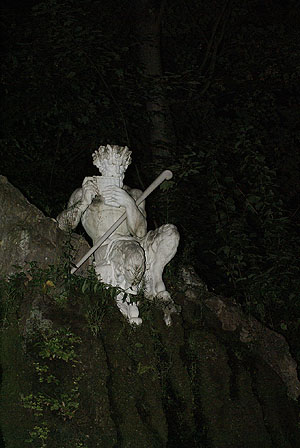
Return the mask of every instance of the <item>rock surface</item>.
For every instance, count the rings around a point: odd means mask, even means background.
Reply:
[[[64,237],[53,220],[46,218],[2,177],[0,187],[1,211],[6,213],[5,220],[1,212],[1,241],[0,259],[3,275],[12,274],[14,264],[26,265],[35,259],[44,270],[32,269],[1,285],[3,309],[2,318],[1,360],[3,372],[0,407],[3,437],[7,448],[24,448],[26,440],[31,440],[28,446],[38,447],[91,448],[200,448],[294,448],[300,439],[299,416],[296,400],[300,393],[295,362],[283,337],[267,328],[251,316],[246,316],[238,305],[227,299],[210,293],[190,268],[181,269],[181,278],[169,286],[175,300],[182,308],[182,315],[175,315],[173,326],[166,327],[160,307],[142,300],[141,309],[143,324],[139,327],[131,327],[119,312],[109,290],[99,288],[92,278],[79,276],[64,282],[64,275],[55,279],[47,265],[56,262],[63,251]]]
[[[207,324],[216,328],[220,326],[225,333],[232,333],[241,342],[254,354],[258,356],[273,369],[287,386],[287,393],[292,399],[297,400],[300,394],[300,384],[297,373],[297,364],[291,355],[288,344],[283,336],[261,324],[257,319],[250,315],[246,315],[238,305],[227,298],[221,297],[207,292],[206,288],[197,276],[191,267],[183,267],[181,274],[184,284],[187,285],[185,303],[196,301],[199,297],[199,291],[204,291],[202,300],[208,310],[210,310],[216,320],[207,318]]]
[[[16,271],[16,266],[27,267],[33,261],[37,262],[39,266],[43,267],[57,263],[62,256],[64,251],[68,245],[74,247],[74,257],[79,258],[88,251],[89,246],[85,239],[75,234],[68,237],[64,232],[59,229],[55,220],[46,216],[38,209],[27,200],[19,190],[9,183],[6,177],[0,175],[0,278],[12,274]],[[87,265],[85,265],[82,270],[86,269]]]

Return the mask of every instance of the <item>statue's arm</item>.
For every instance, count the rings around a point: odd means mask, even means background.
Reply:
[[[125,206],[127,218],[127,226],[129,231],[131,235],[136,237],[141,238],[145,236],[147,232],[147,226],[145,206],[145,200],[138,206],[136,204],[136,200],[142,195],[142,191],[137,189],[130,189],[127,190],[132,201],[128,201],[127,207]]]
[[[60,228],[65,231],[76,228],[80,221],[81,217],[83,213],[87,207],[82,199],[83,193],[81,188],[77,188],[72,194],[69,200],[67,208],[60,213],[57,217],[58,224]]]
[[[145,236],[147,232],[147,225],[145,209],[145,204],[144,202],[137,206],[135,201],[141,196],[142,192],[136,189],[131,189],[125,185],[123,189],[119,187],[115,186],[109,186],[102,190],[102,195],[104,198],[106,204],[115,207],[124,207],[126,212],[126,217],[127,227],[130,234],[138,238],[141,238]]]
[[[58,224],[61,229],[66,231],[75,228],[79,223],[82,215],[91,203],[93,199],[97,194],[97,188],[93,177],[86,177],[83,182],[82,187],[75,190],[72,194],[69,200],[67,209],[63,211],[59,214],[57,218]]]

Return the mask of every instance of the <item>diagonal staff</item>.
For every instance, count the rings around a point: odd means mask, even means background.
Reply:
[[[124,212],[122,216],[117,220],[95,244],[75,265],[71,270],[71,274],[74,274],[80,267],[106,240],[126,219],[126,212]],[[141,204],[163,181],[172,179],[173,173],[169,170],[164,170],[153,182],[142,194],[136,201],[137,206]]]

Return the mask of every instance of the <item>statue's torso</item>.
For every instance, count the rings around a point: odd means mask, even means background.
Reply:
[[[125,208],[121,207],[115,207],[106,205],[101,197],[96,197],[89,206],[83,214],[81,219],[84,228],[88,235],[92,238],[93,242],[100,238],[125,212]],[[127,227],[126,220],[125,220],[112,235],[117,235],[128,236],[130,235]]]

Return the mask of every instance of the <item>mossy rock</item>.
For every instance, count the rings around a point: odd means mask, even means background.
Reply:
[[[189,312],[188,307],[182,315],[174,316],[172,327],[166,327],[161,310],[155,304],[142,306],[143,324],[138,327],[129,325],[112,299],[114,292],[99,288],[92,278],[48,278],[53,271],[49,270],[19,276],[14,288],[11,282],[2,288],[4,309],[1,349],[3,376],[1,395],[1,427],[7,448],[41,447],[46,448],[201,448],[252,448],[260,446],[267,448],[292,448],[297,442],[299,435],[296,404],[287,398],[285,385],[268,365],[245,349],[234,337],[222,337],[222,332],[207,326],[202,316],[205,311],[202,303],[193,303]],[[33,407],[25,407],[20,397],[42,396],[42,412],[36,416]],[[42,382],[37,368],[49,368]],[[14,295],[7,299],[13,289]]]

